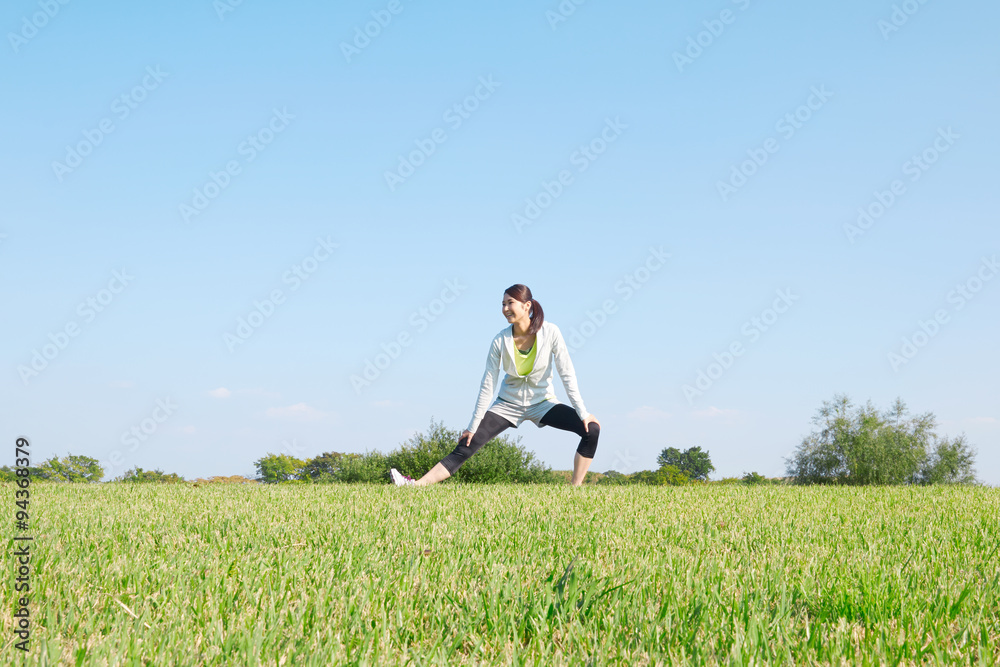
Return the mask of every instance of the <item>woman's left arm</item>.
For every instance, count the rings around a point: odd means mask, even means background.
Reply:
[[[578,388],[575,372],[568,350],[560,330],[556,325],[552,324],[553,336],[553,356],[557,372],[561,378],[568,397],[582,420],[586,421],[589,414],[586,409]]]

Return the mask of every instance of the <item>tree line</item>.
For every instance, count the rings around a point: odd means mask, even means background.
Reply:
[[[627,474],[612,470],[603,473],[589,472],[584,483],[603,485],[637,484],[675,486],[704,483],[874,485],[975,483],[975,450],[962,435],[950,439],[936,434],[937,422],[932,412],[912,416],[900,398],[885,411],[879,411],[870,402],[856,407],[846,395],[839,394],[824,402],[812,420],[815,427],[786,461],[786,478],[768,478],[755,471],[713,482],[708,477],[715,469],[708,452],[697,446],[681,450],[670,446],[662,450],[656,460],[657,468]],[[331,451],[309,459],[269,453],[254,462],[257,477],[253,481],[242,476],[218,477],[195,482],[330,483],[389,483],[388,470],[393,467],[412,477],[419,477],[455,448],[460,433],[432,420],[427,434],[417,433],[392,452],[342,453]],[[449,479],[453,483],[565,483],[566,471],[553,471],[507,434],[490,440]],[[62,458],[54,457],[28,470],[33,480],[64,482],[99,482],[105,474],[96,458],[71,454]],[[129,483],[177,483],[187,481],[177,474],[135,467],[111,481]],[[7,466],[0,467],[0,481],[16,481],[16,471]]]

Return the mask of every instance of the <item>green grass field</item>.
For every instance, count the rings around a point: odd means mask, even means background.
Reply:
[[[1000,658],[1000,490],[980,487],[827,488],[774,486],[612,487],[442,485],[415,489],[382,485],[32,485],[33,583],[33,636],[27,660],[11,645],[13,565],[6,568],[1,664],[159,665],[500,664],[896,664],[934,663],[997,664]]]

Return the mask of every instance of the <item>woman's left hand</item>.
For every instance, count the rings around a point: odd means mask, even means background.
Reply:
[[[600,424],[596,417],[592,414],[590,414],[583,420],[584,428],[585,426],[585,431],[589,432],[589,428],[588,424],[592,422],[596,424],[600,427]]]

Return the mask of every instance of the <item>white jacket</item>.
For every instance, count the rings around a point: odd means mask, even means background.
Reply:
[[[552,383],[553,360],[568,396],[582,421],[588,415],[578,389],[573,365],[560,330],[556,325],[546,320],[536,334],[535,344],[537,348],[532,370],[526,377],[518,374],[514,358],[513,323],[493,337],[474,414],[467,429],[474,434],[492,402],[501,366],[506,373],[501,384],[498,398],[522,406],[534,405],[548,399],[557,400]]]

